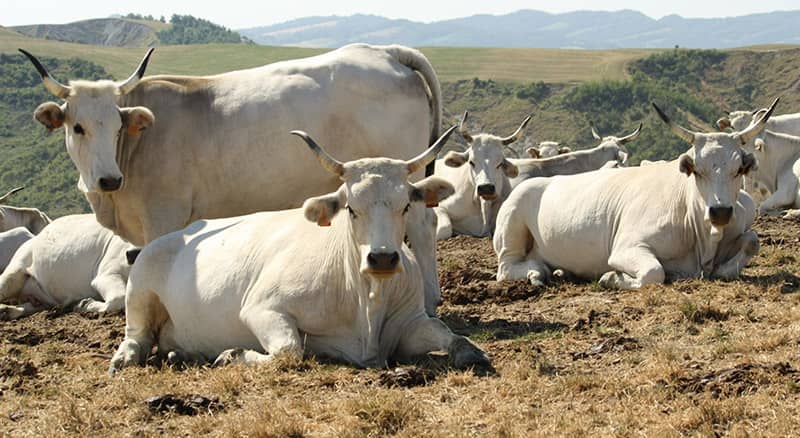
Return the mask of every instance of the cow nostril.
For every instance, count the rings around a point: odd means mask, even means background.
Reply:
[[[113,191],[117,190],[121,187],[122,181],[121,177],[117,178],[111,177],[101,177],[98,182],[100,189],[104,191]]]
[[[379,271],[386,271],[393,270],[399,262],[399,252],[383,253],[370,252],[367,256],[368,265],[372,268]]]
[[[731,218],[733,214],[733,206],[715,206],[709,208],[709,215],[712,221],[712,222],[723,223],[727,223]]]
[[[495,192],[495,186],[492,184],[485,184],[477,187],[478,194],[481,195],[493,195]]]

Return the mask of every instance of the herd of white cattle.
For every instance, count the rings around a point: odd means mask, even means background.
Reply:
[[[678,278],[735,278],[760,249],[757,235],[750,229],[758,213],[800,206],[800,114],[771,117],[778,99],[768,109],[734,112],[719,120],[720,133],[692,132],[673,123],[654,103],[654,111],[689,148],[676,159],[628,168],[626,143],[636,140],[642,127],[623,137],[602,137],[592,128],[597,147],[574,152],[551,141],[526,150],[531,158],[507,158],[503,152],[522,137],[530,116],[509,137],[469,132],[466,112],[458,125],[441,132],[442,96],[435,70],[421,53],[408,47],[354,44],[318,56],[206,77],[144,75],[152,49],[127,81],[57,81],[33,55],[21,49],[42,77],[43,85],[60,101],[44,103],[34,110],[34,118],[49,130],[64,130],[67,150],[80,175],[77,185],[95,214],[66,216],[52,221],[37,209],[0,206],[0,303],[0,319],[16,319],[49,307],[72,305],[81,312],[126,312],[125,338],[112,358],[110,372],[143,363],[154,351],[170,363],[260,363],[281,354],[329,356],[360,366],[380,367],[432,351],[447,351],[455,367],[490,364],[487,355],[467,338],[455,334],[435,316],[440,297],[435,253],[437,240],[460,234],[492,238],[498,261],[497,280],[528,280],[534,287],[543,286],[557,270],[600,282],[603,287],[627,289]],[[468,146],[437,157],[456,129]],[[763,199],[759,207],[743,187]]]

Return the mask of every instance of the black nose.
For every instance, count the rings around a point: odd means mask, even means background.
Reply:
[[[103,191],[109,192],[118,190],[121,186],[122,182],[122,178],[103,177],[98,180],[100,189]]]
[[[733,207],[729,206],[714,206],[709,208],[709,214],[711,222],[715,225],[727,225],[730,221],[733,214]]]
[[[367,256],[367,261],[370,268],[375,271],[383,271],[387,272],[394,271],[399,262],[399,256],[398,252],[370,252]]]
[[[479,196],[491,196],[495,195],[495,186],[492,184],[482,184],[477,187],[477,192]]]

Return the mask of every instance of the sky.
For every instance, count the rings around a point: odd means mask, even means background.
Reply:
[[[104,0],[35,0],[1,0],[0,25],[9,26],[28,24],[59,24],[91,18],[101,18],[131,12],[147,15],[170,17],[173,13],[193,15],[235,29],[268,25],[308,16],[321,15],[335,15],[370,14],[428,22],[480,14],[504,14],[523,9],[532,9],[555,13],[579,10],[602,10],[611,11],[625,9],[637,10],[653,18],[676,14],[686,17],[723,17],[775,11],[800,9],[798,0],[770,0],[748,1],[716,0],[705,1],[689,0],[617,0],[595,1],[560,0],[556,1],[490,0],[410,0],[392,1],[370,0],[296,0],[266,1],[238,0],[208,1],[186,0],[138,0],[129,3]]]

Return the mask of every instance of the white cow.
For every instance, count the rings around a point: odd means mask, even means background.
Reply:
[[[335,189],[339,184],[333,176],[306,171],[314,160],[295,145],[299,142],[287,133],[300,125],[324,143],[333,145],[332,152],[346,160],[372,156],[411,157],[439,137],[442,108],[440,85],[431,64],[419,51],[403,46],[376,46],[353,44],[318,56],[275,63],[256,68],[203,77],[157,76],[143,78],[151,50],[131,77],[121,83],[73,81],[67,86],[57,82],[32,55],[23,51],[36,68],[48,90],[66,103],[44,103],[35,110],[35,118],[50,130],[64,127],[67,149],[80,174],[78,186],[86,195],[99,222],[125,239],[139,246],[200,219],[236,216],[258,211],[297,208],[306,198]],[[416,206],[409,215],[408,239],[424,271],[431,313],[439,300],[434,241],[434,214]]]
[[[24,189],[24,187],[17,187],[0,197],[0,232],[4,231],[8,231],[18,227],[24,227],[34,234],[38,234],[43,228],[52,221],[46,214],[35,208],[13,207],[14,206],[3,205],[12,195]]]
[[[599,279],[600,285],[607,288],[631,289],[654,283],[662,283],[667,278],[708,277],[735,278],[759,249],[758,236],[749,229],[755,219],[755,204],[747,194],[739,190],[742,176],[756,166],[756,159],[741,146],[761,131],[772,110],[757,124],[742,132],[709,134],[692,132],[676,125],[654,104],[655,109],[672,131],[693,146],[676,161],[649,166],[597,171],[578,175],[530,179],[516,188],[499,212],[494,247],[498,257],[498,280],[528,279],[533,285],[541,286],[556,268],[590,279]]]
[[[571,152],[570,147],[562,146],[557,142],[551,141],[541,141],[537,147],[530,147],[526,149],[526,152],[530,157],[535,159],[540,158],[547,158],[558,155]]]
[[[5,270],[18,248],[33,237],[33,235],[26,227],[17,227],[7,231],[0,232],[0,272]]]
[[[795,216],[799,213],[796,209],[800,208],[800,137],[791,135],[764,130],[754,141],[754,154],[758,161],[758,170],[755,174],[754,182],[764,187],[771,195],[762,201],[759,206],[759,213],[766,213],[774,210],[787,209],[793,209],[786,213],[791,216]]]
[[[558,175],[569,175],[591,171],[606,167],[616,167],[626,164],[629,156],[628,152],[624,145],[638,137],[641,131],[642,124],[632,133],[623,137],[608,136],[601,139],[601,143],[594,148],[567,153],[544,159],[514,159],[508,160],[518,168],[518,175],[509,180],[513,189],[527,179],[538,177],[548,177]]]
[[[99,225],[92,214],[66,216],[55,220],[40,233],[23,244],[16,252],[5,270],[0,276],[0,304],[11,298],[17,298],[21,305],[0,305],[0,319],[16,319],[49,307],[70,305],[77,302],[76,310],[89,312],[108,313],[120,311],[124,308],[125,287],[129,270],[125,253],[131,246],[109,230]]]
[[[469,112],[465,112],[460,124],[459,132],[469,146],[465,152],[451,151],[435,163],[435,174],[449,181],[455,188],[456,192],[434,209],[438,222],[436,236],[438,240],[449,238],[455,233],[481,237],[492,235],[496,215],[500,206],[511,190],[508,178],[517,176],[517,168],[504,155],[504,148],[518,140],[523,130],[532,117],[527,117],[513,134],[507,137],[499,137],[491,134],[483,133],[472,136],[465,125]]]
[[[171,360],[259,363],[267,361],[281,353],[300,357],[305,352],[342,359],[359,366],[384,367],[390,358],[404,359],[436,350],[448,350],[456,367],[489,363],[486,355],[466,338],[453,334],[443,322],[426,314],[419,263],[404,242],[405,215],[413,202],[424,202],[430,206],[454,192],[451,184],[435,176],[411,184],[407,178],[432,160],[456,127],[451,128],[424,154],[409,161],[380,158],[369,158],[343,163],[333,159],[304,132],[293,132],[304,139],[324,167],[344,182],[336,192],[308,199],[303,208],[216,220],[203,220],[162,237],[145,247],[132,268],[126,302],[126,337],[111,360],[112,374],[124,367],[143,363],[154,344]]]

